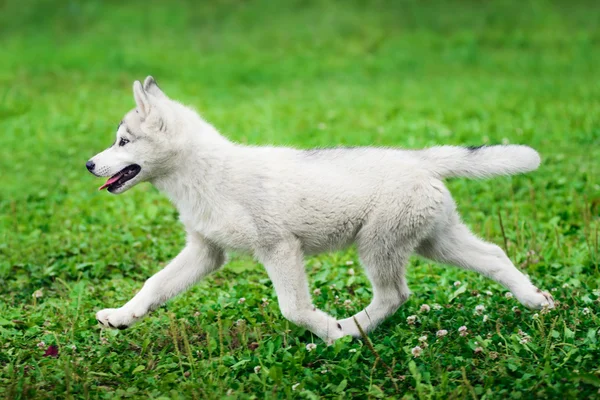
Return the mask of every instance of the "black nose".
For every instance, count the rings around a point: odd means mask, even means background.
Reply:
[[[91,161],[87,161],[86,164],[86,168],[90,171],[92,171],[95,167],[95,163]]]

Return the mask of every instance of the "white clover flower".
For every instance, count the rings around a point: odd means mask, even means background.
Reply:
[[[238,300],[238,304],[242,304],[245,303],[246,299],[243,297],[242,297]],[[263,300],[264,302],[264,299]]]
[[[489,296],[492,296],[493,295],[492,291],[488,290],[487,289],[484,293]]]
[[[298,386],[300,385],[300,383],[296,383],[291,386],[292,391],[295,391]]]
[[[432,306],[434,310],[438,311],[442,309],[442,306],[440,304],[436,303],[434,304],[432,305],[434,306]]]
[[[317,288],[318,289],[314,289],[313,294],[316,295],[321,295],[322,291],[321,293],[321,289]]]
[[[35,291],[34,291],[32,295],[32,297],[37,298],[41,298],[43,295],[43,289],[39,289]]]
[[[509,299],[513,298],[513,294],[510,292],[506,292],[505,294],[505,298]]]
[[[262,298],[262,306],[264,307],[268,306],[269,302],[270,301],[266,298]]]
[[[475,311],[479,314],[481,315],[485,310],[485,306],[483,305],[478,305],[475,307]]]
[[[196,317],[200,316],[200,312],[198,311],[197,311],[192,315],[195,317]]]
[[[344,301],[343,305],[347,308],[349,308],[351,306],[352,302],[352,301],[348,299]]]
[[[562,288],[568,288],[569,286],[569,284],[568,283],[564,283],[562,286]]]
[[[350,260],[349,260],[344,263],[348,266],[350,266],[354,264],[354,261]]]
[[[311,351],[315,349],[316,349],[317,345],[313,343],[310,343],[306,345],[306,350],[310,352]]]
[[[45,342],[43,341],[39,341],[41,342],[37,343],[37,347],[40,348],[45,348],[46,346]]]
[[[545,315],[546,314],[550,313],[551,309],[548,305],[544,305],[540,312],[540,313]]]
[[[418,339],[419,342],[427,342],[428,338],[426,335],[422,335],[424,336],[420,336]]]
[[[240,319],[236,320],[235,324],[236,326],[240,326],[244,325],[246,321],[243,319]]]
[[[519,336],[521,336],[520,343],[523,344],[530,342],[531,340],[530,336],[525,332],[520,329],[518,331]]]
[[[468,335],[468,332],[467,327],[463,325],[464,326],[459,327],[458,331],[461,337],[462,335],[463,337]]]
[[[355,272],[353,268],[349,268],[351,269],[348,269],[347,273],[352,276],[356,275],[355,274]]]
[[[422,348],[419,346],[415,346],[411,351],[412,355],[416,358],[420,356],[422,352]]]
[[[408,317],[407,318],[407,323],[410,325],[414,325],[416,321],[417,317],[416,315],[412,315]]]
[[[591,314],[590,313],[590,309],[586,307],[582,309],[582,313],[585,315]]]
[[[557,288],[551,288],[552,293],[553,292],[556,292],[557,290]]]
[[[257,375],[261,370],[263,368],[259,365],[258,365],[254,367],[254,371]]]
[[[453,284],[454,287],[457,287],[461,285],[461,282],[459,281],[455,281]]]
[[[72,345],[70,346],[71,350],[76,351],[77,349],[76,345]]]
[[[488,321],[489,320],[489,316],[487,314],[483,316],[483,321],[484,323]]]
[[[423,304],[422,306],[421,304],[420,311],[422,312],[426,312],[426,313],[430,311],[431,309],[429,305],[427,304]]]
[[[448,333],[448,331],[444,329],[440,330],[439,329],[436,333],[436,336],[439,337],[443,337],[447,335]]]
[[[474,353],[477,353],[475,354],[483,352],[483,348],[481,347],[477,347],[474,349]]]

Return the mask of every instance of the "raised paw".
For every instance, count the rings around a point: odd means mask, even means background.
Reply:
[[[107,327],[121,330],[126,329],[135,323],[138,318],[132,313],[126,311],[121,308],[117,309],[104,309],[96,313],[96,319],[103,327]]]
[[[537,288],[533,287],[532,289],[521,295],[517,297],[520,302],[527,307],[531,309],[551,309],[555,307],[554,300],[550,293],[541,290]]]

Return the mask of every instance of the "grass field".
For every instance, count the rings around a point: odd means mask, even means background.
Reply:
[[[600,397],[600,237],[600,4],[596,2],[439,1],[219,1],[203,2],[31,1],[3,0],[0,9],[0,395],[8,399],[45,398],[379,398],[460,399],[537,398],[583,399]],[[508,249],[509,257],[541,287],[552,291],[559,307],[547,313],[531,312],[506,295],[506,290],[479,275],[413,258],[408,269],[412,299],[365,341],[346,338],[329,347],[281,317],[271,284],[261,266],[247,256],[233,254],[229,265],[127,331],[100,330],[93,315],[100,308],[120,306],[183,247],[184,234],[174,207],[146,183],[119,197],[95,190],[101,184],[84,169],[85,160],[112,143],[119,119],[133,105],[131,82],[151,74],[171,97],[193,105],[228,137],[243,143],[299,146],[373,145],[415,148],[439,144],[523,143],[537,148],[544,158],[540,170],[527,175],[480,181],[457,179],[448,183],[466,223],[479,235]],[[310,258],[307,263],[316,305],[336,316],[349,316],[370,302],[370,289],[353,250]],[[411,351],[417,344],[424,350],[417,358]],[[457,330],[464,325],[469,333],[462,337]],[[44,356],[51,345],[57,356]]]

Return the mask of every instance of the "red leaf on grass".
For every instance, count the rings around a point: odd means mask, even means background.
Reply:
[[[44,357],[53,357],[57,358],[58,356],[58,347],[54,345],[49,345],[44,354]]]

